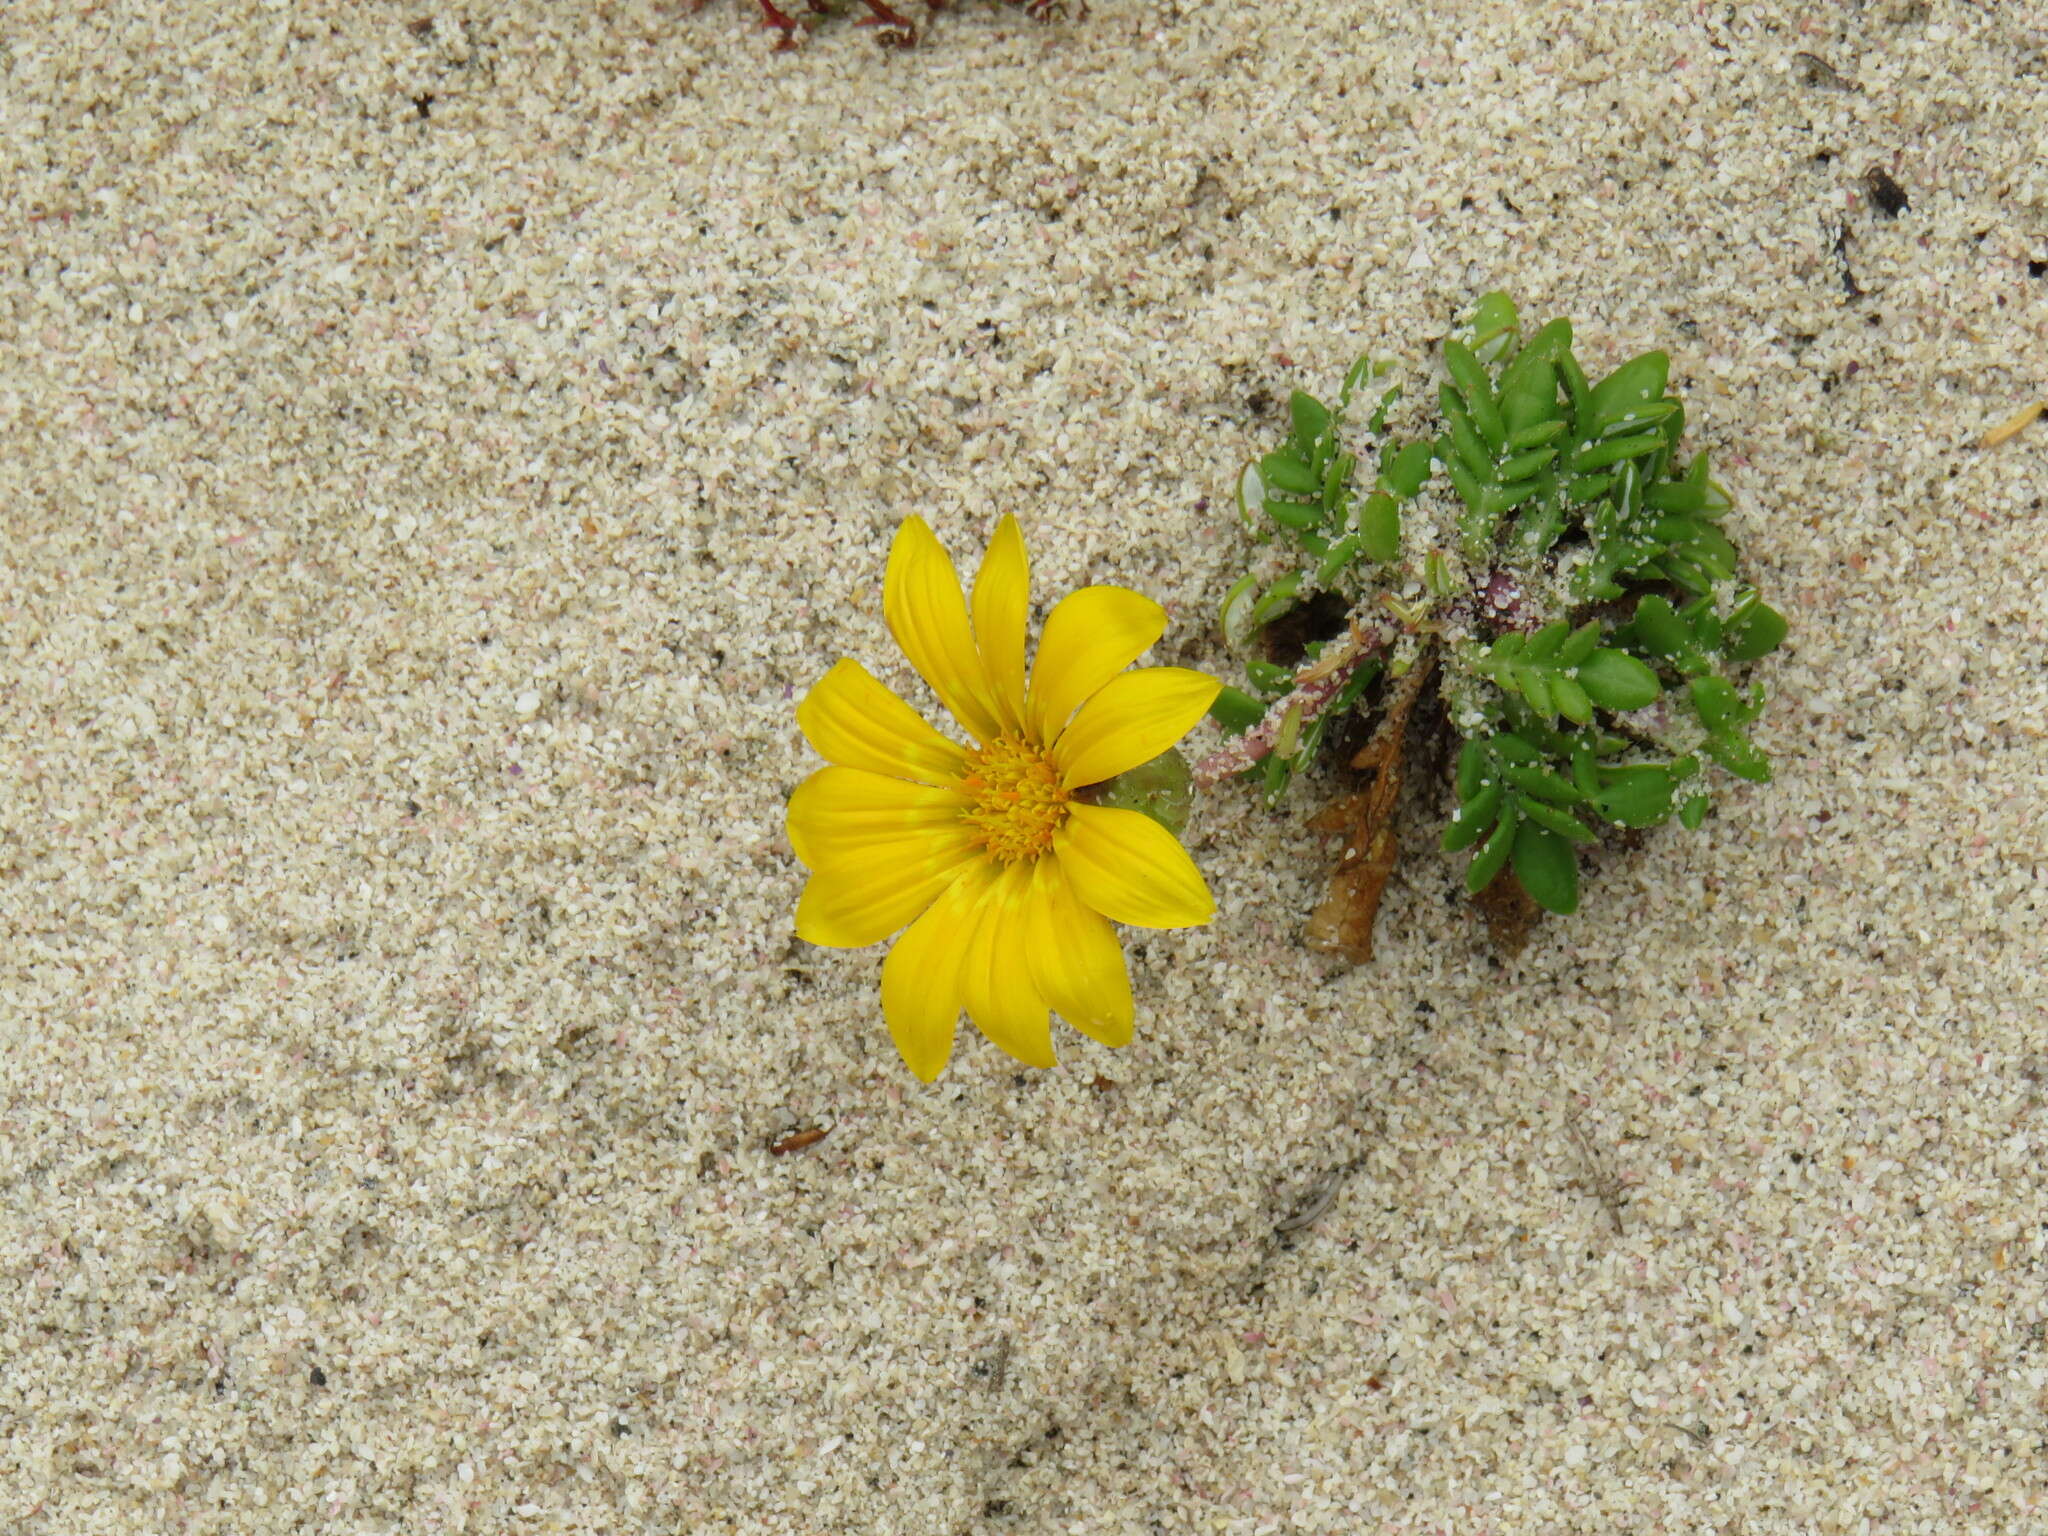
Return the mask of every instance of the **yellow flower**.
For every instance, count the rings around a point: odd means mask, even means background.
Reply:
[[[1124,671],[1164,630],[1164,609],[1127,588],[1094,585],[1069,594],[1049,614],[1026,685],[1028,559],[1016,519],[1004,516],[973,586],[971,613],[951,561],[923,519],[910,516],[895,536],[885,580],[885,618],[908,659],[975,743],[965,748],[942,735],[856,662],[842,659],[810,691],[796,711],[801,730],[827,763],[792,794],[786,820],[794,852],[812,872],[797,911],[797,934],[818,945],[860,948],[906,928],[883,964],[880,992],[888,1028],[908,1066],[928,1082],[944,1069],[962,1008],[989,1039],[1023,1063],[1052,1067],[1049,1009],[1103,1044],[1120,1047],[1132,1036],[1133,997],[1113,922],[1160,928],[1206,924],[1215,906],[1199,872],[1173,835],[1143,813],[1091,804],[1081,792],[1165,752],[1204,714],[1221,686],[1203,673],[1171,667]]]

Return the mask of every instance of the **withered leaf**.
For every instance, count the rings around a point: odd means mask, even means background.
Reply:
[[[1497,950],[1508,960],[1517,957],[1525,947],[1534,927],[1543,915],[1542,909],[1509,873],[1489,883],[1473,900],[1487,921],[1489,932]]]
[[[1399,847],[1393,821],[1402,783],[1407,721],[1433,670],[1434,656],[1426,653],[1401,679],[1370,742],[1352,759],[1352,767],[1373,772],[1372,783],[1335,801],[1310,823],[1315,830],[1341,833],[1346,841],[1325,896],[1304,927],[1304,942],[1312,949],[1340,955],[1353,963],[1367,963],[1373,956],[1373,932],[1384,888],[1397,862]]]

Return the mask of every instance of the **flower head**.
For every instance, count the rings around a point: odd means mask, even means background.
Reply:
[[[793,849],[812,873],[798,907],[797,934],[833,948],[866,946],[904,930],[882,966],[881,991],[887,1025],[908,1066],[928,1082],[945,1067],[961,1009],[1000,1048],[1030,1065],[1051,1067],[1050,1011],[1107,1045],[1129,1042],[1134,1004],[1114,922],[1161,928],[1205,924],[1215,905],[1197,869],[1171,833],[1143,813],[1091,803],[1086,791],[1167,751],[1205,712],[1221,686],[1203,673],[1171,667],[1124,670],[1164,632],[1165,610],[1141,593],[1105,585],[1072,592],[1051,611],[1027,675],[1028,561],[1016,519],[1003,517],[967,601],[951,561],[921,517],[910,516],[896,534],[885,579],[885,618],[908,659],[975,743],[965,748],[941,734],[856,662],[842,659],[811,689],[796,711],[801,730],[828,763],[794,791],[786,818]]]

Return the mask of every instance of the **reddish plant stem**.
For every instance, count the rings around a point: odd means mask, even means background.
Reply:
[[[861,0],[870,14],[856,19],[857,26],[880,28],[877,38],[887,46],[908,47],[915,45],[917,34],[913,23],[882,0]]]
[[[1342,690],[1358,667],[1383,652],[1400,633],[1395,628],[1372,622],[1361,628],[1355,621],[1341,651],[1326,655],[1296,673],[1292,689],[1272,704],[1258,724],[1199,763],[1193,772],[1197,783],[1212,784],[1252,766],[1274,747],[1290,710],[1299,707],[1297,722],[1304,725],[1316,718]]]
[[[772,0],[755,0],[763,14],[763,24],[778,31],[779,35],[773,46],[774,51],[790,51],[797,47],[798,23],[774,4]]]

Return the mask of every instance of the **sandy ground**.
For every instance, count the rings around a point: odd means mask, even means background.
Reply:
[[[781,57],[737,6],[15,4],[0,13],[0,991],[0,1529],[26,1536],[215,1532],[2037,1532],[2048,1528],[2048,899],[2048,423],[1986,453],[1979,434],[2048,386],[2048,14],[2032,4],[1136,4],[1048,28],[967,0],[905,56],[840,22]],[[782,799],[811,767],[791,698],[842,654],[906,682],[877,610],[889,533],[913,509],[970,558],[1004,509],[1025,519],[1041,599],[1087,579],[1139,585],[1172,605],[1161,659],[1222,668],[1213,604],[1246,555],[1225,508],[1234,466],[1276,434],[1288,387],[1327,387],[1361,349],[1402,358],[1423,390],[1431,340],[1491,286],[1576,320],[1589,367],[1660,345],[1740,504],[1730,526],[1796,632],[1765,670],[1777,784],[1731,794],[1705,828],[1600,857],[1581,914],[1496,960],[1416,812],[1371,968],[1334,968],[1297,942],[1327,853],[1304,829],[1317,786],[1270,814],[1234,788],[1202,801],[1191,842],[1224,907],[1212,928],[1133,941],[1140,1037],[1119,1054],[1062,1031],[1058,1072],[1025,1073],[970,1036],[930,1090],[897,1063],[878,1018],[879,956],[799,945]],[[1888,218],[1862,186],[1876,164],[1911,200]],[[830,1128],[801,1154],[766,1149],[797,1126]]]

